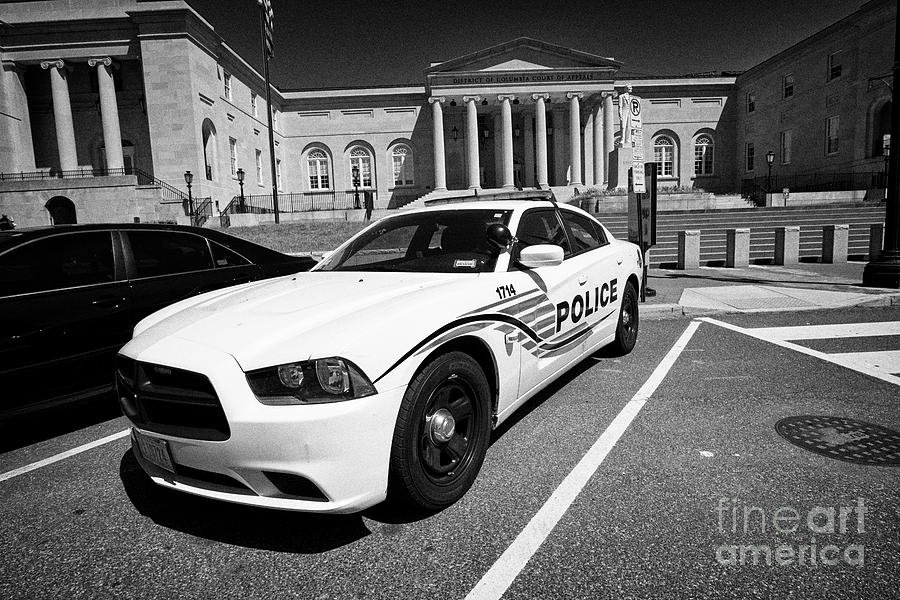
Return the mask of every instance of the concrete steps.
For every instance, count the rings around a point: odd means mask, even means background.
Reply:
[[[670,266],[677,261],[677,233],[683,230],[701,230],[700,261],[702,265],[716,265],[724,263],[726,251],[726,228],[750,228],[750,261],[765,262],[774,258],[775,237],[774,230],[778,226],[800,225],[800,255],[802,259],[812,260],[821,257],[822,227],[831,224],[849,224],[848,253],[851,257],[864,259],[868,256],[870,228],[871,224],[884,223],[884,205],[873,205],[851,205],[796,208],[765,208],[716,211],[700,211],[660,213],[657,224],[657,244],[650,252],[650,266]],[[616,238],[627,239],[627,215],[597,215]]]

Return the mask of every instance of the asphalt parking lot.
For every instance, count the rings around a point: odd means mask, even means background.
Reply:
[[[900,322],[898,308],[851,309],[716,316],[712,321],[681,318],[643,322],[637,349],[624,359],[595,355],[529,403],[496,432],[478,481],[461,501],[438,514],[413,514],[383,506],[351,516],[315,516],[226,505],[157,488],[140,471],[130,450],[125,421],[99,408],[87,423],[64,416],[47,435],[12,435],[0,455],[0,595],[5,598],[718,598],[896,598],[900,587],[900,469],[837,460],[791,444],[775,430],[781,419],[810,415],[849,419],[900,431],[897,371],[891,371],[900,340],[896,325],[827,328],[821,325]],[[48,464],[39,462],[112,436],[109,441]],[[860,434],[835,427],[836,445]]]

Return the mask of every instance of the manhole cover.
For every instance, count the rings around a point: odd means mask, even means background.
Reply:
[[[784,418],[776,423],[776,431],[788,441],[802,448],[834,459],[861,464],[881,466],[900,466],[900,433],[877,425],[851,419],[827,416],[811,416],[807,415]]]

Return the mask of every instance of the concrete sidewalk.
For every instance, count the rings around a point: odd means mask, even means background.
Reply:
[[[648,287],[656,291],[656,297],[647,297],[647,302],[641,305],[641,315],[650,318],[658,318],[731,312],[763,312],[809,310],[858,306],[887,306],[900,305],[900,290],[861,287],[864,262],[852,262],[841,264],[803,263],[789,267],[754,265],[743,268],[705,267],[689,270],[675,270],[651,268],[648,273]]]

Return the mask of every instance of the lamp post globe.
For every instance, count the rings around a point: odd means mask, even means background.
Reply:
[[[236,170],[236,175],[239,183],[240,189],[240,198],[239,205],[241,213],[244,213],[245,207],[244,189],[243,187],[244,183],[245,173],[241,167]]]
[[[188,215],[190,220],[190,224],[194,226],[194,211],[191,187],[192,186],[193,176],[192,172],[189,170],[184,172],[184,179],[187,186],[188,192]]]
[[[771,187],[772,167],[774,162],[775,156],[774,151],[769,150],[766,155],[766,160],[768,169],[767,182],[767,191],[771,192]]]

